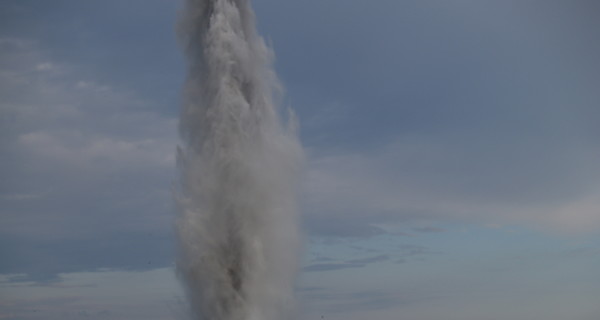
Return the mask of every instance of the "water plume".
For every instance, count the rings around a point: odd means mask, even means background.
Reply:
[[[188,72],[180,121],[182,146],[178,148],[178,166],[180,170],[180,186],[176,193],[179,212],[176,222],[178,244],[177,273],[186,289],[193,319],[210,320],[272,320],[291,319],[293,306],[292,290],[297,266],[299,236],[296,218],[296,185],[302,158],[302,151],[296,135],[293,116],[288,116],[287,125],[282,122],[279,108],[280,86],[272,68],[272,53],[257,33],[253,13],[248,0],[187,0],[179,24],[179,33],[188,61]]]

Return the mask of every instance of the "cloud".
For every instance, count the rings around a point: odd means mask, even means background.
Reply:
[[[310,313],[329,313],[333,314],[340,313],[344,313],[349,315],[370,310],[381,310],[413,303],[419,303],[436,299],[433,297],[427,297],[409,293],[390,292],[383,290],[366,290],[351,292],[351,293],[335,291],[323,288],[324,289],[302,292],[302,298],[306,301]]]
[[[28,200],[37,199],[41,197],[41,195],[37,194],[22,194],[17,193],[13,194],[6,194],[2,195],[3,200],[21,201]]]
[[[322,256],[318,256],[311,259],[311,262],[327,262],[334,261],[336,260],[328,257]]]
[[[439,254],[439,252],[431,251],[428,247],[420,245],[408,245],[404,244],[406,245],[400,245],[398,246],[399,252],[399,256],[402,258],[406,258],[410,257],[426,255],[431,254]]]
[[[87,166],[97,166],[98,162],[114,166],[149,166],[172,168],[174,165],[173,144],[172,140],[162,138],[154,139],[130,139],[118,137],[95,136],[82,138],[80,132],[61,133],[59,134],[41,131],[20,134],[17,141],[23,149],[34,157],[41,158],[68,166],[75,166],[83,169]]]
[[[455,221],[504,224],[519,223],[565,231],[597,230],[600,226],[600,216],[597,212],[600,186],[598,174],[600,167],[593,159],[600,159],[600,150],[580,137],[563,137],[562,141],[540,139],[529,148],[519,142],[505,141],[481,150],[478,141],[466,140],[453,141],[441,136],[434,139],[402,139],[387,146],[364,153],[339,154],[315,157],[309,166],[307,186],[307,226],[315,233],[343,236],[370,236],[387,232],[393,233],[416,224],[415,231],[440,231],[432,228],[418,228],[419,224],[431,222],[446,222]],[[552,144],[540,150],[539,144]]]
[[[329,263],[325,264],[314,264],[307,266],[301,269],[305,272],[331,271],[352,268],[360,268],[365,266],[365,264],[355,263]]]
[[[600,183],[599,112],[600,97],[597,89],[600,77],[597,15],[589,1],[462,1],[403,2],[383,1],[374,6],[360,1],[347,1],[343,10],[328,2],[294,3],[257,2],[258,12],[283,12],[288,14],[264,14],[263,25],[273,36],[279,64],[288,86],[292,104],[300,114],[302,133],[311,158],[308,168],[305,206],[307,230],[314,236],[369,237],[408,229],[428,223],[455,221],[480,223],[520,224],[563,231],[587,231],[600,229],[600,222],[593,210]],[[304,48],[320,48],[307,55]]]
[[[0,110],[4,133],[0,139],[3,155],[0,159],[1,171],[0,205],[3,213],[0,273],[25,273],[21,280],[38,282],[61,281],[57,274],[105,268],[135,270],[152,269],[170,265],[172,257],[170,229],[172,208],[170,190],[174,174],[174,152],[177,141],[176,119],[159,112],[155,103],[134,92],[82,76],[77,65],[54,61],[45,55],[36,41],[16,38],[2,38],[0,85]]]
[[[272,32],[279,67],[288,85],[291,101],[304,123],[302,133],[311,155],[307,170],[305,221],[307,232],[318,237],[361,238],[390,233],[434,231],[421,226],[452,221],[500,225],[518,223],[570,232],[597,230],[600,226],[600,194],[598,86],[597,20],[586,1],[549,7],[533,1],[518,5],[532,15],[517,16],[511,6],[518,2],[435,1],[429,4],[385,1],[376,6],[359,1],[349,1],[343,11],[328,2],[301,3],[257,1],[262,26]],[[61,26],[74,41],[64,46],[65,38],[38,30],[39,40],[4,34],[0,39],[0,201],[2,209],[3,258],[1,273],[38,264],[42,255],[53,252],[51,273],[28,269],[36,279],[52,279],[68,262],[77,269],[114,268],[148,268],[169,263],[170,185],[174,176],[172,153],[177,140],[174,102],[161,95],[178,95],[176,45],[156,47],[156,37],[172,38],[171,30],[149,33],[145,22],[128,29],[130,5],[121,5],[116,23],[107,28],[119,38],[104,37],[90,47],[90,29],[94,23],[104,28],[103,15],[90,14],[109,5],[82,4],[81,28],[73,35],[73,20]],[[66,4],[45,7],[30,17],[52,23]],[[86,250],[100,253],[86,264],[75,256]],[[295,13],[291,15],[267,15],[270,10]],[[44,39],[62,44],[49,49]],[[156,21],[155,16],[144,13],[144,21]],[[101,245],[97,239],[120,239]],[[347,264],[314,268],[344,268]],[[320,48],[307,55],[305,48]],[[141,42],[129,41],[134,34]],[[105,50],[114,46],[125,50]],[[151,267],[145,258],[152,257]]]
[[[312,264],[301,269],[306,272],[331,271],[344,269],[355,268],[360,268],[365,267],[370,264],[380,262],[386,261],[390,259],[389,255],[379,255],[365,258],[347,260],[347,261],[339,263],[320,263]],[[333,259],[322,258],[315,261],[332,261]]]
[[[347,263],[354,264],[368,264],[376,262],[386,261],[390,259],[389,255],[385,254],[383,255],[379,255],[371,257],[358,259],[348,260]]]
[[[47,319],[51,320],[60,319],[82,319],[85,314],[91,319],[168,319],[184,315],[185,306],[177,300],[179,288],[172,269],[166,268],[143,272],[112,271],[64,274],[62,282],[32,287],[28,284],[13,284],[9,287],[0,285],[11,294],[4,296],[0,304],[0,308],[3,312],[13,315],[8,319]]]
[[[417,232],[424,233],[439,233],[444,231],[444,229],[435,227],[431,227],[430,226],[426,227],[418,227],[411,229]]]

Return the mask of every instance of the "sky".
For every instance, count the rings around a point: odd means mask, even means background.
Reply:
[[[299,319],[500,320],[597,320],[600,312],[600,110],[600,4],[593,0],[254,0],[259,30],[276,53],[275,68],[286,90],[283,107],[291,107],[298,114],[301,138],[307,157],[302,183],[301,202],[304,256],[296,288]],[[163,0],[129,0],[79,1],[5,0],[0,3],[0,319],[22,320],[53,319],[187,319],[184,294],[174,272],[173,221],[175,214],[172,192],[176,177],[175,150],[178,141],[177,126],[185,68],[175,29],[181,2]]]

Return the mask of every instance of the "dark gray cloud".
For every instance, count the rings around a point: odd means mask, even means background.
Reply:
[[[307,272],[332,271],[352,268],[360,268],[365,266],[367,264],[355,263],[322,263],[320,264],[313,264],[302,268],[302,271]]]
[[[318,256],[311,259],[311,262],[329,262],[334,261],[336,260],[328,257],[322,256]]]
[[[369,237],[383,234],[386,232],[377,226],[370,225],[368,221],[367,222],[363,221],[369,219],[354,219],[350,218],[346,219],[341,219],[333,218],[327,213],[314,212],[314,214],[310,214],[305,215],[305,228],[311,235],[325,237],[346,237],[350,238],[365,237]]]
[[[370,248],[355,245],[351,245],[348,247],[359,251],[370,253],[376,253],[381,252],[381,250]]]
[[[433,227],[428,226],[430,227],[420,227],[412,228],[414,231],[422,233],[439,233],[444,231],[445,230],[443,228]]]
[[[396,248],[398,248],[398,255],[403,258],[408,258],[408,257],[428,255],[436,254],[440,254],[440,252],[434,251],[433,251],[429,248],[425,246],[420,245],[416,245],[404,244],[405,245],[400,245]]]
[[[299,292],[303,293],[316,292],[321,291],[327,289],[323,287],[314,286],[310,286],[312,287],[302,287],[296,288],[296,291]]]
[[[386,254],[369,257],[356,259],[352,259],[341,262],[315,263],[305,267],[301,270],[307,272],[330,271],[353,268],[360,268],[365,267],[370,264],[380,262],[387,261],[390,259],[390,255],[384,255]],[[333,259],[328,258],[324,259],[316,260],[313,262],[332,261],[336,261]]]
[[[354,264],[367,264],[371,263],[378,262],[386,261],[390,259],[389,255],[385,254],[381,255],[379,255],[365,258],[355,259],[350,260],[346,261],[347,263]]]

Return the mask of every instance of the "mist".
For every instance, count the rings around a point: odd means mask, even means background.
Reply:
[[[187,58],[188,75],[183,92],[184,96],[179,128],[182,142],[177,155],[180,180],[176,193],[179,214],[175,222],[178,241],[177,274],[186,289],[192,319],[231,320],[261,320],[292,319],[294,311],[293,287],[298,265],[300,237],[297,219],[296,199],[299,174],[302,168],[303,154],[296,132],[296,120],[290,111],[283,118],[280,103],[282,90],[272,67],[273,54],[256,31],[254,15],[248,0],[187,0],[177,29]]]

